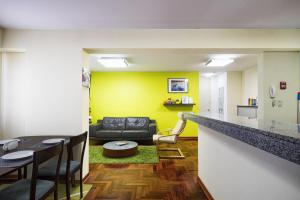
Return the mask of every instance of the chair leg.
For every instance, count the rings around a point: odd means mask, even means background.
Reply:
[[[57,185],[55,186],[54,195],[54,200],[58,200],[58,192]]]
[[[75,187],[76,186],[75,181],[75,175],[72,175],[71,178],[72,187]]]
[[[159,148],[158,151],[177,151],[179,155],[177,156],[172,155],[174,156],[158,156],[161,158],[168,158],[173,159],[171,158],[176,159],[184,159],[185,157],[180,148]]]
[[[80,169],[80,198],[83,198],[83,187],[82,174],[82,169]]]
[[[66,199],[69,200],[70,200],[70,186],[69,177],[66,176],[65,183],[66,181],[65,185],[66,183]]]

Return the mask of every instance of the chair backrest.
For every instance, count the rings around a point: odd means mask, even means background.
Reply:
[[[173,135],[177,135],[177,136],[181,134],[183,132],[185,127],[186,127],[186,123],[187,121],[185,118],[184,120],[183,113],[181,112],[178,113],[179,120],[178,120],[176,125],[174,129],[173,128],[171,134]]]
[[[31,181],[30,194],[30,200],[35,200],[36,196],[36,186],[38,173],[38,169],[40,164],[43,163],[56,156],[58,156],[56,168],[56,175],[55,184],[57,184],[59,177],[59,170],[61,162],[61,159],[63,151],[64,141],[61,141],[60,143],[53,146],[47,147],[49,148],[44,149],[34,152],[33,157],[33,164]]]
[[[82,150],[81,149],[80,163],[80,167],[82,167],[82,163],[83,163],[85,149],[86,145],[87,137],[87,131],[79,135],[70,137],[70,141],[68,145],[68,149],[67,164],[66,173],[67,171],[67,177],[70,173],[70,163],[72,159],[73,161],[73,148],[79,144],[83,143]]]

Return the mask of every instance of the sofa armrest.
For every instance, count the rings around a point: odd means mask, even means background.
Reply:
[[[150,123],[149,126],[149,132],[151,136],[155,134],[156,134],[156,123]]]
[[[156,124],[156,120],[154,120],[150,119],[150,125],[152,123]]]
[[[102,123],[96,123],[98,124],[93,124],[89,126],[89,133],[90,137],[95,137],[96,136],[96,132],[102,128]]]

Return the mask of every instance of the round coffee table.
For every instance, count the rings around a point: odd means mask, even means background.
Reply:
[[[104,144],[103,147],[103,155],[107,157],[119,158],[123,157],[127,157],[132,156],[136,154],[138,149],[138,145],[136,142],[130,141],[112,141],[114,142],[109,142]]]

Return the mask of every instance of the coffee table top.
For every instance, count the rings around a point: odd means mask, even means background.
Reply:
[[[109,142],[104,144],[103,147],[103,148],[111,150],[126,150],[134,148],[135,148],[139,145],[135,142],[131,141],[112,141],[114,142]],[[119,145],[122,143],[126,143],[127,144]]]

